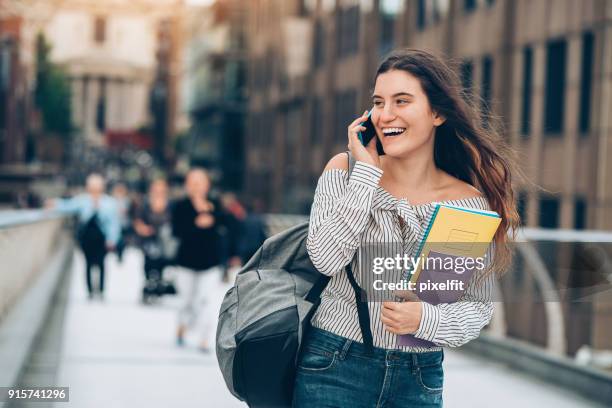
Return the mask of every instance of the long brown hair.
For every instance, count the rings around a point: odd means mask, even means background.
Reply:
[[[499,122],[486,110],[481,111],[466,98],[457,74],[444,59],[424,50],[412,49],[395,50],[381,64],[377,70],[375,80],[381,74],[395,70],[405,71],[418,79],[428,99],[431,109],[446,119],[444,123],[437,127],[434,144],[434,158],[436,166],[451,175],[479,189],[487,199],[491,208],[501,216],[501,224],[494,238],[494,260],[486,275],[493,271],[500,276],[506,271],[511,261],[512,253],[509,242],[513,240],[520,222],[516,206],[512,184],[512,175],[517,172],[513,152],[501,136]]]

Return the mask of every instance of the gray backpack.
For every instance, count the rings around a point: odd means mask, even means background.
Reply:
[[[252,407],[291,407],[297,360],[302,339],[308,329],[310,320],[320,301],[320,296],[330,278],[320,273],[312,264],[306,249],[308,226],[307,222],[268,238],[248,262],[239,271],[234,285],[226,294],[221,307],[217,331],[216,351],[219,364],[227,386],[232,394]],[[372,350],[372,341],[367,304],[363,300],[365,295],[356,283],[349,264],[345,269],[355,293],[360,324],[365,346]],[[354,165],[354,159],[349,155],[349,175]]]

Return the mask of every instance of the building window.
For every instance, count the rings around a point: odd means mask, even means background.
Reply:
[[[464,10],[467,12],[471,12],[475,10],[477,6],[477,0],[464,0]]]
[[[523,76],[522,99],[521,122],[521,134],[525,137],[529,135],[530,131],[531,98],[533,59],[533,52],[532,47],[526,46],[523,50]]]
[[[382,56],[388,53],[393,49],[394,45],[395,19],[394,15],[389,15],[381,12],[380,17],[380,38],[379,51]]]
[[[94,39],[95,43],[99,44],[103,44],[105,42],[106,38],[106,20],[104,17],[98,16],[96,18],[95,16],[94,27]]]
[[[381,55],[385,55],[392,50],[395,44],[395,29],[397,25],[397,17],[403,10],[403,1],[399,0],[381,0],[379,4],[380,14],[380,35],[379,52]]]
[[[544,131],[547,135],[556,136],[560,136],[563,131],[563,127],[565,95],[566,57],[566,52],[567,44],[565,39],[550,41],[547,46],[546,78],[545,93],[545,112]]]
[[[359,37],[360,15],[360,11],[359,6],[352,6],[348,8],[340,8],[336,16],[337,44],[338,54],[341,57],[353,54],[357,52],[359,48]]]
[[[481,87],[482,107],[481,109],[484,116],[486,117],[490,111],[492,94],[493,68],[493,60],[491,56],[484,56],[482,63],[482,80]],[[486,120],[484,125],[487,126]]]
[[[472,92],[473,65],[472,61],[468,60],[467,61],[463,61],[460,67],[460,77],[463,90],[464,96],[467,99],[471,98]]]
[[[593,50],[594,36],[592,32],[587,32],[583,34],[582,41],[582,53],[581,76],[580,101],[580,109],[579,124],[580,134],[584,136],[589,133],[590,127],[591,99],[593,59]]]
[[[415,12],[417,28],[422,31],[430,24],[434,24],[439,22],[447,16],[450,8],[450,0],[418,0],[415,4],[416,8],[416,12]]]
[[[315,68],[322,66],[325,62],[325,29],[322,21],[318,20],[315,22],[314,33],[314,38],[313,63]]]
[[[544,197],[540,199],[540,223],[539,223],[542,228],[559,228],[559,210],[560,206],[559,199],[554,197]]]
[[[574,229],[586,229],[586,200],[583,198],[576,198],[574,205]]]
[[[426,25],[426,0],[418,0],[417,5],[417,14],[416,12],[417,20],[417,26],[419,30],[421,30],[425,29]]]

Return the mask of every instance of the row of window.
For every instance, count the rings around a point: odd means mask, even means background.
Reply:
[[[539,216],[538,225],[543,228],[560,228],[560,215],[561,203],[559,197],[549,196],[544,196],[539,199],[539,204],[538,212]],[[586,199],[577,196],[574,200],[574,212],[573,216],[574,224],[573,229],[585,229],[587,224],[586,213],[587,208]],[[518,213],[523,223],[525,223],[526,217],[527,194],[523,192],[518,193],[517,205]]]
[[[359,49],[359,39],[361,14],[359,4],[345,8],[340,8],[336,14],[336,34],[337,54],[340,58],[357,53]],[[379,25],[380,29],[379,36],[379,55],[385,55],[395,47],[395,30],[400,7],[395,7],[391,12],[385,2],[380,2]],[[421,31],[430,23],[437,23],[447,14],[450,6],[450,0],[419,0],[416,4],[416,24]],[[314,24],[314,43],[312,59],[315,68],[325,64],[325,27],[319,18]],[[465,10],[470,11],[476,8],[477,0],[465,1]],[[487,5],[492,5],[495,0],[485,0]]]
[[[417,0],[415,13],[416,19],[416,25],[419,30],[423,30],[430,25],[434,25],[443,20],[448,15],[451,4],[449,0]],[[477,0],[463,0],[463,9],[466,14],[471,13],[477,9],[479,1]],[[495,2],[495,0],[480,0],[480,2],[489,7],[491,7]]]
[[[546,56],[546,71],[545,83],[543,132],[548,137],[558,137],[562,135],[564,130],[565,102],[565,91],[567,68],[567,39],[556,39],[547,43]],[[579,105],[579,131],[581,136],[587,135],[590,130],[594,48],[594,34],[588,30],[582,37],[581,71]],[[531,121],[534,61],[533,46],[528,45],[523,48],[522,56],[523,60],[520,133],[524,137],[528,137],[532,130]],[[493,58],[486,54],[482,59],[481,94],[482,110],[486,114],[490,108],[492,95],[493,73]],[[472,96],[474,61],[467,59],[461,64],[459,74],[466,97]]]
[[[488,124],[485,119],[491,108],[493,84],[493,74],[494,62],[493,57],[489,55],[486,55],[482,57],[481,63],[482,71],[480,87],[481,97],[481,111],[483,114],[483,124],[486,128]],[[464,97],[467,99],[471,99],[473,92],[473,81],[474,61],[470,59],[463,61],[459,68],[459,72],[461,83],[464,93]]]
[[[565,38],[549,41],[546,46],[546,58],[543,132],[550,137],[561,136],[564,130],[565,100],[565,89],[568,59],[567,54],[567,42]],[[590,129],[591,103],[594,49],[594,36],[592,32],[588,31],[582,34],[581,71],[579,105],[579,130],[581,135],[587,135]],[[521,133],[525,138],[532,132],[531,119],[531,114],[533,83],[534,55],[533,46],[528,45],[523,48],[522,56],[523,60],[523,77],[521,117]]]

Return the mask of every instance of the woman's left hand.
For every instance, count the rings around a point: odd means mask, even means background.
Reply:
[[[412,334],[416,332],[420,324],[422,313],[422,303],[419,301],[410,301],[408,302],[383,302],[383,306],[381,314],[381,319],[387,331],[396,334]]]

